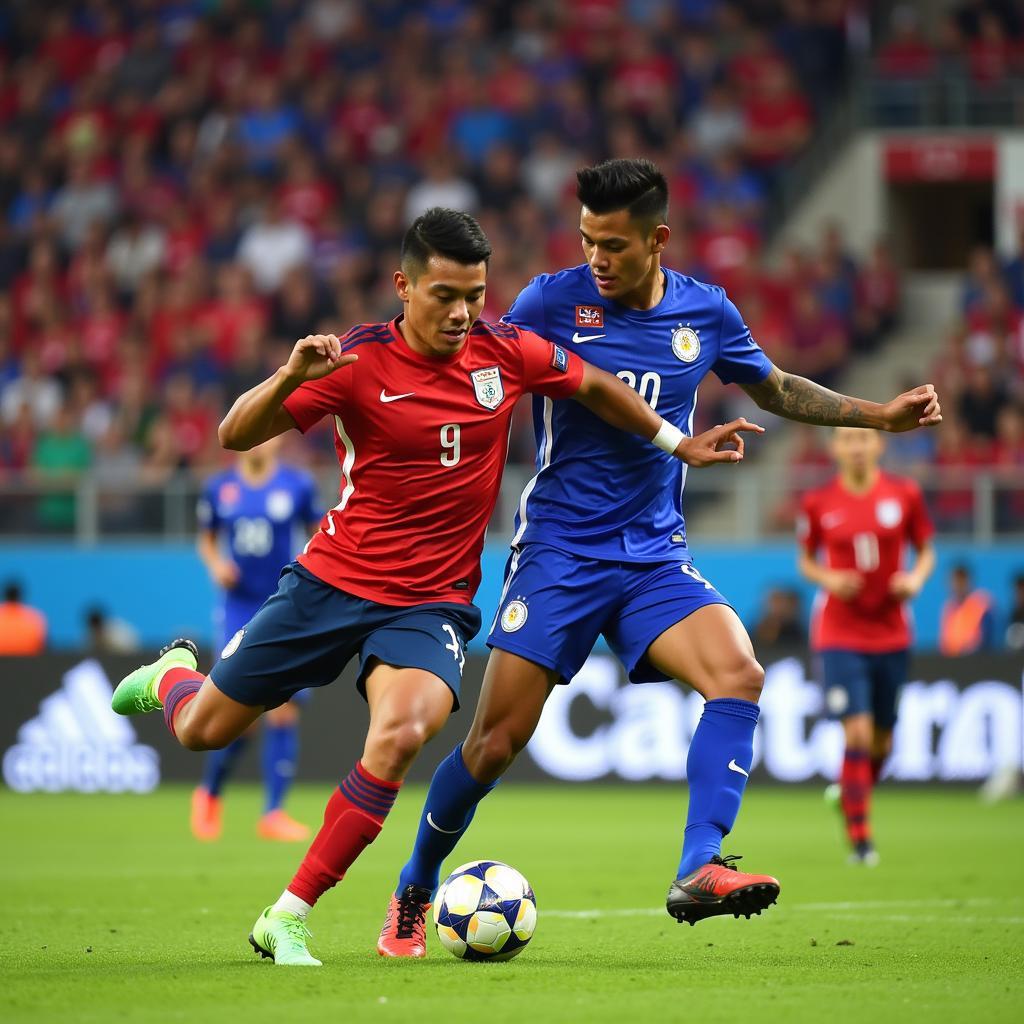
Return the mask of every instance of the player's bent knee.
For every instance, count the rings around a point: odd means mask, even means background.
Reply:
[[[227,746],[239,736],[236,729],[214,721],[192,721],[187,719],[175,722],[175,735],[181,745],[192,751],[205,751],[221,749]]]
[[[511,765],[520,751],[525,745],[525,741],[521,743],[506,730],[491,730],[481,735],[468,739],[463,746],[463,757],[471,774],[478,782],[489,783],[500,777]]]
[[[765,676],[764,669],[754,658],[749,658],[719,674],[710,697],[740,699],[756,703],[759,699],[762,691]]]
[[[411,720],[389,724],[376,731],[372,739],[375,755],[375,761],[380,764],[387,764],[390,771],[394,773],[404,772],[416,757],[432,734],[427,724],[421,721]]]

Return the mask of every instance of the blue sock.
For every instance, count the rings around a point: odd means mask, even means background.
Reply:
[[[205,760],[202,788],[206,790],[211,796],[218,797],[232,770],[239,757],[248,745],[248,736],[241,736],[222,749],[210,751]]]
[[[759,715],[758,704],[740,699],[720,698],[707,701],[689,748],[687,767],[690,797],[683,849],[677,877],[682,878],[721,852],[722,839],[730,832],[736,819],[753,757],[753,736]]]
[[[267,723],[264,728],[262,754],[262,772],[266,797],[265,814],[281,807],[296,773],[298,750],[298,724],[293,724],[274,726]]]
[[[478,804],[498,783],[481,784],[470,775],[462,756],[462,744],[458,745],[448,757],[440,763],[433,776],[423,808],[413,853],[400,874],[397,892],[401,892],[410,884],[435,891],[438,886],[441,866],[446,857],[451,853],[471,822]]]

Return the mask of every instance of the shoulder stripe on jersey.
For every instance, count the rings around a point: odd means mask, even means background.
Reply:
[[[325,531],[328,536],[334,536],[336,532],[336,525],[332,516],[332,512],[343,512],[355,488],[352,478],[352,470],[354,466],[356,456],[354,444],[346,431],[341,416],[335,415],[335,424],[338,437],[341,442],[346,454],[341,466],[342,488],[339,502],[334,508],[326,513],[328,526]]]
[[[519,543],[527,528],[528,523],[527,508],[528,499],[532,493],[541,474],[550,465],[553,442],[553,428],[552,424],[553,402],[551,398],[544,396],[543,401],[543,434],[540,453],[541,459],[541,465],[534,477],[528,482],[521,496],[518,514],[519,526],[511,542],[512,547]]]
[[[389,343],[393,341],[393,337],[387,325],[359,325],[351,330],[342,341],[342,350],[346,352],[359,345],[369,342]]]
[[[514,339],[517,335],[520,329],[514,325],[502,322],[494,322],[478,320],[471,332],[475,334],[482,333],[489,333],[507,339]]]

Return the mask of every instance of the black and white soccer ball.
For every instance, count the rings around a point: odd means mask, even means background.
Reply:
[[[475,961],[505,961],[519,954],[533,936],[537,921],[536,899],[529,883],[519,872],[504,863],[488,860],[479,860],[464,864],[453,871],[438,889],[433,906],[434,918],[438,936],[443,946],[458,958]]]

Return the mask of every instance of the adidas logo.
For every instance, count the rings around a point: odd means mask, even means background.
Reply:
[[[129,720],[114,713],[110,706],[113,688],[98,661],[89,658],[64,674],[61,689],[40,702],[39,714],[20,727],[16,744],[4,753],[2,769],[4,781],[14,791],[149,792],[159,783],[159,759],[156,749],[137,743],[137,735]]]

